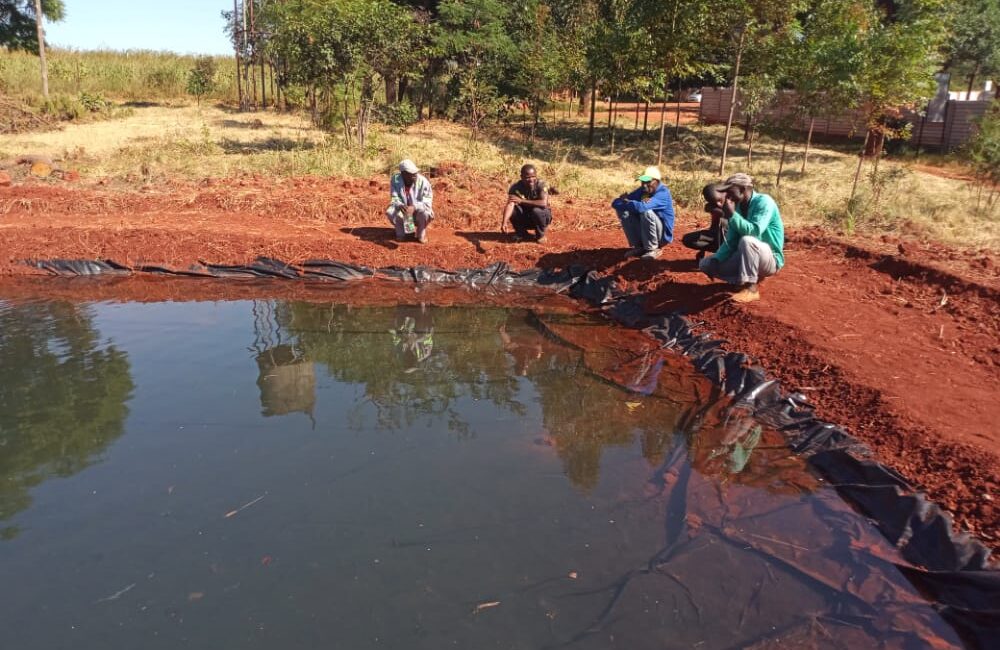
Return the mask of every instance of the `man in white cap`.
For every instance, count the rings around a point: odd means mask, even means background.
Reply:
[[[657,259],[661,254],[661,247],[671,242],[673,238],[674,212],[671,194],[667,186],[662,183],[662,176],[657,166],[649,166],[637,178],[641,185],[631,193],[623,194],[612,202],[611,206],[617,213],[630,247],[625,257],[641,257],[645,259]]]
[[[715,254],[704,258],[699,263],[699,268],[711,278],[717,278],[741,287],[740,291],[731,297],[735,301],[744,303],[760,300],[758,283],[765,278],[777,273],[784,265],[783,247],[784,239],[783,225],[779,210],[774,200],[769,195],[755,192],[752,178],[744,173],[738,173],[728,178],[718,189],[726,194],[723,210],[728,220],[728,227],[725,239]]]
[[[433,195],[430,181],[419,172],[419,167],[411,160],[405,159],[399,163],[399,171],[391,176],[390,195],[391,201],[386,213],[390,221],[394,225],[397,241],[404,241],[408,235],[414,235],[419,243],[427,243],[427,226],[434,216],[432,207]]]

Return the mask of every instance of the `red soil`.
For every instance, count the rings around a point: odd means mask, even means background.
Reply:
[[[729,342],[728,347],[754,356],[789,389],[801,391],[814,401],[819,416],[844,426],[871,446],[877,458],[902,473],[989,545],[1000,549],[1000,434],[995,423],[1000,420],[1000,269],[991,254],[911,241],[838,239],[818,231],[789,231],[786,269],[762,285],[762,302],[742,307],[727,301],[727,291],[697,273],[691,252],[674,244],[656,261],[623,260],[624,239],[605,203],[560,196],[555,199],[556,220],[546,245],[510,243],[497,229],[507,179],[475,177],[459,165],[443,165],[434,181],[437,214],[428,244],[396,243],[383,213],[388,188],[386,179],[242,179],[161,186],[139,192],[38,183],[0,189],[0,275],[36,274],[22,260],[53,258],[112,259],[127,266],[145,262],[184,267],[197,261],[236,264],[264,255],[293,262],[322,257],[372,266],[425,265],[448,268],[479,267],[501,259],[516,268],[565,266],[574,262],[616,276],[629,289],[646,293],[648,310],[681,310]],[[181,297],[171,285],[149,282],[120,283],[112,288],[118,297],[192,299],[218,291],[222,281],[191,281]],[[250,290],[307,297],[323,290],[233,283],[234,295]],[[678,235],[703,224],[702,215],[683,211],[678,218]],[[0,284],[0,296],[10,296],[24,282]],[[100,290],[77,285],[81,298]]]

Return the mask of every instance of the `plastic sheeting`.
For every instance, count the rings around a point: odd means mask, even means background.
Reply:
[[[723,342],[706,334],[696,334],[687,319],[675,314],[646,315],[641,296],[624,294],[612,278],[578,267],[555,271],[533,270],[515,273],[502,261],[481,269],[446,270],[423,267],[391,267],[377,270],[328,260],[310,260],[298,266],[267,258],[261,258],[246,266],[198,265],[185,269],[141,265],[136,271],[179,276],[308,279],[327,281],[356,281],[375,278],[417,283],[451,283],[494,288],[540,286],[575,297],[601,309],[609,318],[625,326],[645,330],[665,348],[674,349],[691,358],[694,366],[733,400],[733,405],[748,410],[757,421],[781,431],[792,449],[803,456],[853,506],[872,520],[911,566],[897,567],[936,605],[939,612],[971,647],[996,647],[1000,634],[1000,573],[991,566],[989,549],[964,533],[956,533],[950,516],[911,487],[900,474],[868,458],[868,448],[837,425],[816,418],[807,400],[801,394],[787,393],[744,354],[724,350]],[[128,274],[134,270],[109,261],[51,260],[34,264],[56,275],[87,276]],[[717,533],[736,546],[760,543],[733,536],[734,527],[721,525]]]

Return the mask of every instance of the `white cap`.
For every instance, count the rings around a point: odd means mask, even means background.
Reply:
[[[643,182],[646,182],[653,179],[660,181],[662,180],[661,172],[657,166],[650,166],[645,169],[643,173],[638,176],[637,179]]]
[[[414,174],[418,173],[419,169],[413,161],[409,159],[405,159],[400,162],[399,167],[399,171]]]

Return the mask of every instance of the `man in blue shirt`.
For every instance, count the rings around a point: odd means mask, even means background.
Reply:
[[[662,182],[662,176],[657,166],[649,166],[637,179],[641,184],[639,188],[614,200],[611,205],[618,215],[630,247],[625,257],[641,257],[645,259],[657,259],[661,254],[661,247],[671,242],[673,238],[674,214],[672,198],[669,190]]]

